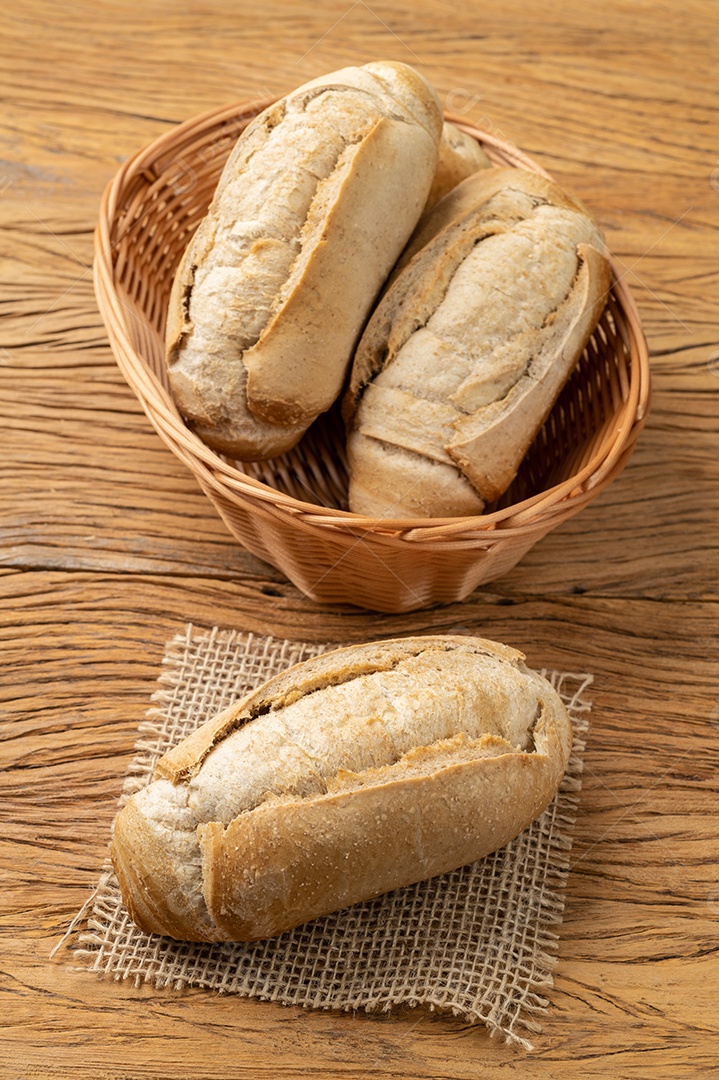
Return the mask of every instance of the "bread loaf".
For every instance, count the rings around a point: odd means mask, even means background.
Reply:
[[[459,184],[421,221],[358,345],[344,407],[348,427],[349,505],[352,511],[374,517],[407,518],[475,515],[504,492],[577,361],[606,303],[610,269],[600,229],[582,204],[540,175],[515,169],[481,170]]]
[[[444,122],[440,141],[437,167],[428,198],[423,213],[426,213],[451,190],[467,177],[480,169],[488,168],[492,165],[486,154],[475,139],[450,122]]]
[[[188,940],[254,940],[276,935],[316,916],[472,862],[508,842],[549,804],[562,778],[570,751],[571,725],[560,698],[547,681],[526,667],[521,652],[479,638],[439,636],[380,642],[337,650],[291,668],[212,720],[159,760],[154,781],[126,804],[115,821],[112,855],[124,900],[134,920],[145,930]]]
[[[166,342],[170,384],[178,408],[206,444],[242,460],[266,459],[289,449],[339,394],[356,342],[373,302],[420,216],[435,173],[442,118],[436,93],[416,71],[400,63],[373,63],[361,68],[347,68],[304,85],[254,119],[241,136],[224,169],[210,209],[187,248],[174,280],[168,311]]]

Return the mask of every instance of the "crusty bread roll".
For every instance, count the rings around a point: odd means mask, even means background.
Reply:
[[[254,940],[276,935],[314,917],[472,862],[508,842],[542,812],[556,792],[568,761],[572,727],[560,698],[546,680],[526,667],[521,652],[480,638],[437,636],[380,642],[340,649],[291,668],[210,721],[160,760],[152,784],[131,798],[115,819],[112,856],[125,903],[135,921],[145,930],[187,940]]]
[[[601,231],[584,206],[544,177],[517,169],[492,169],[475,173],[456,187],[420,222],[364,332],[357,350],[343,410],[348,427],[349,503],[351,511],[372,517],[415,518],[475,515],[504,492],[577,361],[604,308],[609,284],[609,267]]]
[[[434,177],[443,116],[435,92],[415,70],[400,63],[373,63],[361,68],[346,68],[306,84],[259,115],[242,134],[223,171],[212,205],[186,250],[174,280],[168,314],[166,340],[170,384],[177,406],[206,444],[241,460],[272,458],[295,444],[309,425],[338,396],[359,335],[374,300],[418,220]]]
[[[451,190],[467,177],[477,171],[491,166],[490,160],[475,138],[463,131],[451,122],[444,122],[439,147],[438,163],[431,189],[423,213],[424,215]]]

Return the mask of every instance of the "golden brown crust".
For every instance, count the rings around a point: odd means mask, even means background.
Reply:
[[[253,348],[244,353],[243,361],[248,371],[248,404],[255,415],[273,423],[297,425],[329,408],[342,389],[347,363],[337,364],[337,356],[350,359],[367,316],[367,297],[376,297],[421,211],[421,201],[408,190],[401,206],[397,206],[397,192],[390,183],[377,187],[378,163],[403,163],[403,169],[411,167],[421,174],[431,174],[437,148],[429,136],[419,141],[417,132],[404,122],[381,118],[356,147],[332,204],[317,223],[315,240],[307,243],[308,257],[293,270],[294,285]],[[358,295],[357,280],[366,277],[366,288]],[[377,247],[378,222],[382,223],[382,243]],[[375,188],[373,200],[368,200],[367,192]],[[308,371],[308,355],[313,359]]]
[[[224,826],[215,823],[204,828],[202,841],[211,870],[206,895],[209,912],[227,939],[255,940],[280,934],[306,920],[470,863],[499,848],[523,830],[547,805],[547,790],[556,790],[562,774],[561,758],[513,753],[448,766],[422,777],[392,780],[385,784],[307,800],[265,806]],[[477,808],[491,808],[482,821],[478,829]]]
[[[227,162],[210,209],[190,242],[173,284],[166,328],[166,351],[170,383],[178,408],[204,441],[215,449],[244,460],[268,459],[291,448],[318,414],[328,408],[338,394],[368,310],[419,217],[434,174],[442,115],[434,91],[418,73],[402,64],[380,64],[345,69],[304,85],[257,117],[245,130]]]
[[[131,800],[119,814],[114,828],[113,859],[126,903],[134,919],[148,931],[194,940],[251,940],[274,935],[321,914],[471,862],[507,842],[542,811],[557,790],[568,758],[572,732],[566,712],[551,686],[524,666],[522,654],[493,642],[461,636],[434,636],[372,643],[336,650],[289,669],[216,718],[160,761],[155,784]],[[214,747],[224,746],[241,724],[250,724],[250,747],[260,747],[267,724],[274,716],[289,716],[293,705],[309,700],[315,712],[332,711],[330,688],[361,685],[360,699],[345,699],[365,702],[365,677],[402,669],[403,688],[397,701],[401,710],[429,708],[451,729],[453,712],[469,706],[460,702],[463,671],[477,733],[458,733],[416,746],[376,766],[349,769],[332,765],[323,786],[307,792],[280,786],[224,820],[198,815],[196,800],[210,781],[204,779]],[[426,674],[452,670],[461,678],[453,690],[442,681],[424,684]],[[369,703],[368,729],[380,722]],[[309,739],[319,754],[318,734]],[[226,782],[237,785],[239,773]]]
[[[172,858],[169,848],[160,841],[147,819],[131,799],[117,816],[113,829],[112,860],[124,901],[133,920],[146,931],[170,936],[180,940],[211,940],[211,926],[197,917],[196,906],[182,884],[177,863]]]
[[[462,182],[421,219],[359,342],[343,407],[348,436],[350,474],[349,509],[373,517],[459,516],[476,513],[506,490],[599,319],[609,289],[609,264],[600,230],[582,203],[542,176],[513,168],[480,171]]]
[[[450,122],[445,121],[439,146],[439,154],[436,172],[424,210],[424,215],[450,191],[466,178],[479,170],[491,167],[491,162],[475,138],[467,134]]]
[[[455,425],[456,434],[446,449],[462,471],[487,502],[495,500],[506,490],[516,474],[517,466],[528,450],[550,411],[575,361],[586,345],[606,303],[606,293],[609,286],[609,267],[604,253],[586,244],[578,244],[577,249],[579,266],[572,298],[576,310],[570,339],[566,339],[564,329],[559,330],[563,340],[557,340],[557,351],[567,350],[562,363],[547,366],[539,385],[523,381],[515,385],[504,398],[493,407],[491,416],[486,412],[475,432],[472,416]]]
[[[251,720],[331,685],[336,685],[369,673],[388,670],[402,660],[435,643],[465,642],[467,638],[447,636],[397,639],[368,643],[332,650],[310,660],[299,663],[271,678],[260,687],[207,722],[160,759],[155,769],[154,778],[164,777],[176,784],[195,774],[212,748],[234,730]],[[524,660],[523,654],[503,644],[482,640],[483,651],[511,662]]]

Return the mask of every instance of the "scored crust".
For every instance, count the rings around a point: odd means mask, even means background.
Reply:
[[[350,510],[367,515],[400,518],[476,515],[506,490],[594,329],[605,304],[609,285],[609,265],[601,232],[582,204],[543,176],[517,169],[492,169],[475,173],[456,187],[421,220],[358,344],[343,410],[349,433]]]
[[[205,443],[242,460],[263,459],[287,451],[337,395],[369,309],[419,217],[434,175],[442,114],[434,91],[417,72],[403,64],[380,63],[341,70],[305,85],[257,116],[242,134],[228,160],[208,212],[188,246],[173,283],[166,327],[166,351],[170,383],[178,407]]]
[[[345,905],[471,862],[507,842],[544,809],[557,789],[567,763],[571,738],[569,718],[557,694],[546,681],[525,667],[521,652],[479,638],[439,636],[374,643],[337,650],[287,670],[198,730],[158,763],[155,782],[128,802],[114,825],[113,860],[128,910],[143,929],[191,940],[251,940],[273,935]]]
[[[479,170],[491,167],[491,161],[475,139],[450,122],[445,122],[442,130],[437,167],[431,189],[423,212],[423,216],[455,187],[468,176]]]

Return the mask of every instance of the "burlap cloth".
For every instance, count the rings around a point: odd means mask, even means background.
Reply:
[[[65,935],[83,967],[112,978],[177,988],[194,986],[313,1008],[387,1010],[396,1005],[423,1005],[452,1012],[470,1022],[484,1022],[493,1034],[532,1050],[530,1035],[541,1030],[538,1018],[546,1009],[564,903],[561,890],[566,878],[589,707],[583,695],[591,676],[544,672],[564,699],[574,723],[574,746],[565,781],[549,809],[507,847],[473,865],[316,920],[272,940],[250,944],[201,945],[148,935],[135,927],[125,911],[109,861],[104,868],[98,886]],[[159,685],[126,779],[122,801],[149,782],[156,759],[202,722],[280,670],[332,647],[229,631],[199,630],[189,625],[168,644]]]

